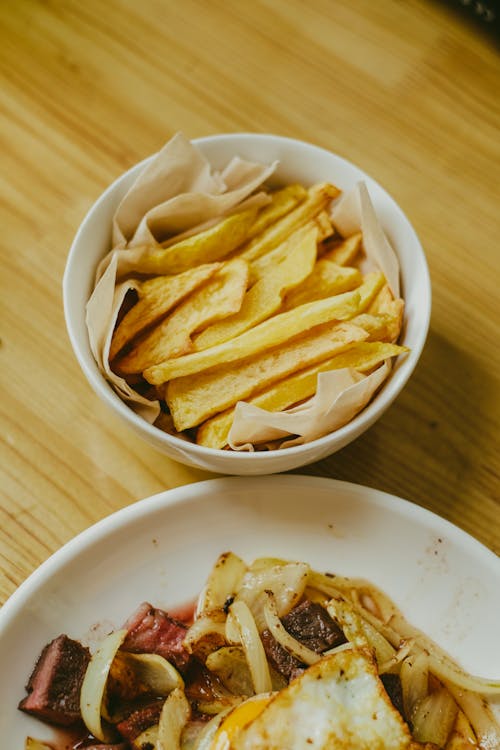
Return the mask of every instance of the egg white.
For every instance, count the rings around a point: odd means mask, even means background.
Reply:
[[[325,657],[309,668],[274,697],[258,717],[240,731],[231,743],[231,750],[405,750],[410,747],[411,739],[408,727],[390,701],[378,676],[376,666],[370,654],[362,650],[348,649]]]

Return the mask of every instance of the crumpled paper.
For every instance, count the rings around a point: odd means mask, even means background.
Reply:
[[[299,437],[285,440],[280,447],[289,447],[311,441],[336,430],[349,422],[370,400],[374,392],[382,383],[390,372],[390,362],[386,361],[367,377],[350,368],[318,373],[316,394],[306,402],[282,412],[268,412],[251,404],[240,402],[236,406],[234,420],[228,438],[228,444],[234,450],[254,450],[254,444],[268,442],[291,435],[298,435]]]
[[[154,423],[160,415],[159,401],[152,401],[137,393],[127,382],[112,371],[109,364],[109,352],[112,336],[121,307],[128,292],[139,287],[134,275],[140,273],[141,263],[148,254],[212,225],[223,215],[254,205],[264,205],[268,199],[265,193],[254,193],[274,172],[277,164],[266,165],[245,161],[235,156],[222,172],[215,171],[201,153],[179,132],[163,148],[146,166],[118,206],[113,221],[113,247],[97,268],[95,288],[87,304],[86,319],[91,349],[101,371],[122,399],[147,422]],[[350,369],[319,373],[317,394],[303,404],[279,413],[272,413],[243,402],[237,404],[229,441],[230,447],[236,450],[254,450],[254,445],[289,437],[277,446],[286,447],[307,442],[335,430],[349,422],[370,400],[390,372],[390,362],[386,362],[368,376]],[[399,297],[399,266],[397,258],[378,221],[365,184],[361,182],[334,204],[331,213],[334,223],[344,237],[361,230],[368,262],[382,270],[394,295]]]

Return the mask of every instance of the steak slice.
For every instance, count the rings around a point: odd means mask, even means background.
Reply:
[[[158,723],[164,702],[157,700],[153,702],[133,711],[130,715],[117,724],[116,728],[122,737],[131,742],[139,736],[143,732],[150,727]]]
[[[331,617],[326,609],[318,603],[305,600],[282,618],[283,625],[291,635],[313,651],[321,653],[348,641],[341,629]]]
[[[161,655],[170,662],[180,671],[185,671],[191,656],[182,645],[187,631],[187,626],[181,622],[171,617],[165,612],[146,602],[139,607],[127,621],[124,626],[129,631],[121,647],[122,650],[137,653],[152,653]]]
[[[80,691],[87,666],[90,660],[90,653],[87,648],[63,634],[45,646],[38,659],[26,687],[28,694],[19,704],[19,709],[52,724],[63,726],[69,726],[81,718],[80,709]]]
[[[305,600],[281,619],[286,630],[297,640],[315,652],[321,653],[347,641],[342,631],[330,616],[326,609],[318,603]],[[264,630],[261,635],[264,648],[267,656],[274,668],[289,680],[301,672],[301,661],[287,652],[274,638],[269,630]]]

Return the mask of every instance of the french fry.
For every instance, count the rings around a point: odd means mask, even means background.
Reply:
[[[387,335],[387,339],[394,342],[398,340],[402,326],[404,310],[404,300],[400,298],[395,299],[388,285],[385,284],[374,299],[367,311],[377,315],[385,315],[391,318],[392,323]]]
[[[181,304],[165,319],[152,330],[141,336],[130,352],[118,359],[114,365],[115,371],[124,374],[138,373],[160,361],[183,354],[191,349],[191,334],[198,329],[238,311],[241,305],[248,279],[248,264],[242,259],[236,258],[221,264],[219,269],[206,284],[198,289]]]
[[[212,227],[168,247],[155,250],[142,259],[140,272],[144,274],[176,274],[203,263],[218,261],[225,258],[245,241],[257,215],[258,208],[250,208],[245,211],[228,216]]]
[[[376,315],[369,313],[362,313],[352,318],[350,322],[362,328],[368,333],[368,340],[372,342],[377,341],[385,343],[394,343],[392,335],[394,329],[395,323],[394,317],[388,314],[380,314]]]
[[[367,336],[365,331],[349,323],[333,325],[329,324],[320,326],[307,334],[240,362],[221,365],[213,370],[171,380],[166,389],[166,400],[173,418],[175,427],[178,431],[194,427],[198,425],[209,417],[233,405],[239,400],[244,399],[304,366],[309,365],[343,351],[354,343],[364,340]]]
[[[277,190],[270,194],[271,200],[270,204],[261,209],[257,215],[249,231],[249,239],[253,238],[265,230],[269,226],[288,213],[300,203],[304,201],[308,195],[307,190],[301,185],[297,184],[293,184],[281,189]]]
[[[297,240],[295,236],[298,232],[300,237],[304,233],[313,229],[316,229],[316,240],[318,244],[324,237],[326,232],[332,230],[332,226],[325,212],[323,212],[305,224],[292,232],[285,240],[276,247],[250,263],[250,270],[249,285],[251,286],[263,278],[267,277],[275,265],[281,263],[288,257],[291,247],[293,247]]]
[[[286,295],[283,302],[283,309],[288,310],[308,302],[352,290],[362,283],[362,273],[356,268],[340,266],[322,257],[315,265],[310,275],[298,286]]]
[[[328,183],[324,183],[311,187],[308,191],[308,197],[301,204],[243,246],[238,249],[237,254],[249,261],[253,261],[276,247],[282,242],[296,229],[324,210],[331,200],[337,197],[340,193],[339,189]]]
[[[346,351],[311,367],[302,370],[279,381],[249,398],[246,402],[271,412],[282,411],[311,397],[316,391],[318,373],[349,367],[364,373],[371,370],[385,360],[408,351],[406,347],[377,342],[360,342],[353,345]],[[196,442],[206,447],[222,449],[226,446],[234,417],[235,407],[230,407],[202,423],[197,429]]]
[[[356,290],[306,304],[292,310],[275,315],[231,340],[205,350],[162,362],[145,370],[144,378],[153,385],[159,385],[173,379],[205,370],[224,362],[229,362],[248,357],[277,345],[318,325],[336,320],[347,320],[362,311],[361,302],[368,305],[377,290],[377,279],[372,278]],[[379,274],[381,278],[380,283],[383,283],[383,275]]]
[[[220,267],[220,263],[213,263],[201,265],[177,275],[169,276],[160,276],[141,282],[138,287],[139,300],[127,313],[114,331],[110,349],[109,360],[112,361],[128,342],[144,330],[158,321],[192,292],[211,277]]]
[[[356,233],[347,238],[334,243],[331,247],[327,248],[325,252],[320,256],[323,258],[329,260],[341,266],[348,266],[352,264],[362,247],[362,233]]]
[[[364,282],[354,291],[358,291],[360,295],[360,300],[358,314],[365,311],[369,306],[380,290],[385,282],[385,278],[382,272],[378,271],[373,271],[364,275]]]
[[[280,308],[284,293],[296,286],[311,273],[315,265],[317,245],[317,228],[313,225],[295,231],[285,243],[287,247],[279,262],[273,264],[268,273],[246,292],[240,310],[233,315],[207,328],[192,339],[195,352],[206,349],[234,338],[272,315]]]

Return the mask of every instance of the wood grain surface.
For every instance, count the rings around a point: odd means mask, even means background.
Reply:
[[[237,131],[273,132],[310,141],[343,155],[377,178],[408,214],[427,253],[433,284],[433,315],[427,344],[413,379],[385,416],[361,438],[337,454],[300,472],[335,477],[389,491],[426,507],[457,524],[498,553],[500,549],[499,450],[499,407],[500,349],[498,345],[499,273],[500,59],[492,41],[442,3],[429,0],[252,0],[10,0],[0,3],[0,133],[2,168],[0,176],[1,308],[1,404],[0,601],[4,601],[45,558],[80,531],[115,510],[158,491],[214,476],[173,462],[150,448],[115,419],[91,391],[72,354],[63,319],[61,283],[67,252],[81,219],[106,186],[131,165],[157,150],[178,129],[190,137]]]

